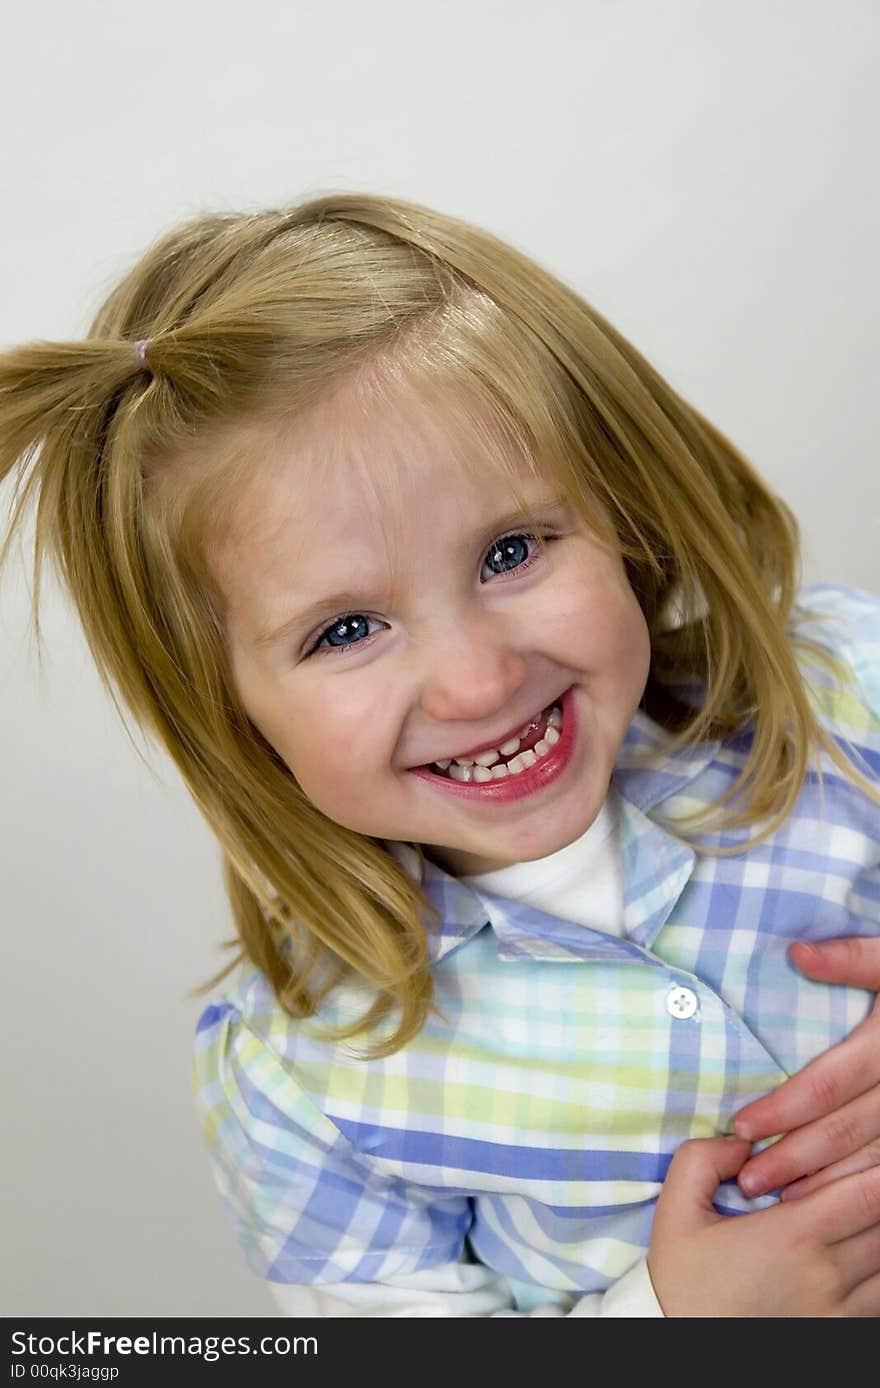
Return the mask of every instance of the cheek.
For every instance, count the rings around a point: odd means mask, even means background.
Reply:
[[[381,805],[389,791],[388,778],[392,774],[386,764],[379,759],[375,747],[364,734],[359,738],[345,736],[338,723],[332,728],[323,722],[320,731],[311,736],[288,739],[286,748],[278,748],[306,798],[326,817],[357,832],[372,834],[376,833],[377,804]]]
[[[548,628],[554,631],[556,643],[561,651],[567,648],[571,662],[610,684],[626,686],[640,677],[646,683],[650,662],[650,639],[646,621],[621,562],[592,554],[572,572],[567,583],[556,593],[552,611],[547,613]]]
[[[609,634],[612,645],[611,666],[617,672],[616,687],[631,713],[641,700],[648,680],[651,658],[650,636],[647,624],[635,595],[624,578],[625,588],[620,590],[618,619]]]
[[[298,700],[295,708],[287,704],[281,694],[270,710],[264,710],[261,730],[280,754],[305,793],[318,807],[332,814],[334,801],[368,802],[375,786],[377,730],[383,704],[374,705],[368,693],[369,682],[337,681],[332,701],[322,697]]]

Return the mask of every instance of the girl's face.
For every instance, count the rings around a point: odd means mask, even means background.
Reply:
[[[486,466],[484,447],[439,408],[411,395],[367,419],[345,408],[344,397],[316,410],[289,444],[272,452],[245,502],[233,533],[207,555],[227,602],[227,634],[235,686],[252,721],[281,756],[306,795],[328,818],[370,837],[421,843],[427,856],[453,874],[478,873],[542,857],[573,842],[594,822],[605,797],[618,750],[644,693],[650,662],[649,632],[619,556],[599,546],[577,515],[555,505],[553,484],[534,479],[523,463],[517,478],[528,502],[541,503],[543,552],[531,537],[537,527],[507,518],[515,504],[504,476]],[[487,796],[457,794],[411,770],[497,742],[570,689],[577,739],[562,773],[530,794],[497,803]],[[370,461],[377,458],[398,478],[393,494],[377,496],[370,484]]]

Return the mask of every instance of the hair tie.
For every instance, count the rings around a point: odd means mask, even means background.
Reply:
[[[134,345],[135,347],[135,362],[139,370],[151,370],[146,360],[146,349],[153,339],[149,338],[137,341]]]

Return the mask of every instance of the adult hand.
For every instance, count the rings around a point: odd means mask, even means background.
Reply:
[[[804,1196],[837,1179],[880,1164],[880,996],[868,1017],[844,1040],[824,1053],[770,1094],[741,1109],[735,1120],[736,1136],[754,1142],[783,1132],[787,1136],[744,1163],[737,1180],[745,1195],[756,1196],[780,1187],[783,1202]],[[797,942],[790,947],[789,957],[809,978],[867,989],[880,994],[880,938],[843,937],[816,944]]]

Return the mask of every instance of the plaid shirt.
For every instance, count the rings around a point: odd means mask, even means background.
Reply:
[[[470,887],[426,860],[424,886],[443,927],[427,922],[437,1000],[442,1010],[399,1052],[376,1061],[359,1058],[357,1037],[338,1044],[321,1039],[319,1024],[337,1024],[362,1014],[372,994],[358,982],[340,986],[325,1002],[319,1018],[295,1023],[278,1007],[263,976],[247,965],[198,1021],[192,1072],[198,1110],[215,1178],[248,1265],[261,1277],[284,1283],[375,1281],[458,1260],[463,1252],[507,1277],[521,1311],[549,1301],[567,1310],[586,1292],[603,1291],[644,1256],[649,1244],[654,1206],[675,1148],[689,1138],[731,1133],[733,1115],[847,1035],[868,1013],[875,998],[865,990],[810,982],[786,960],[790,940],[880,933],[880,810],[823,755],[824,803],[812,768],[790,816],[766,842],[737,857],[701,857],[653,821],[655,811],[673,818],[710,804],[735,781],[746,759],[752,733],[689,748],[648,771],[632,768],[633,754],[669,742],[669,735],[639,710],[620,749],[608,793],[616,799],[624,885],[624,934],[619,938]],[[799,608],[834,616],[797,629],[842,656],[859,683],[847,693],[807,657],[802,664],[819,718],[871,782],[880,782],[880,598],[850,586],[813,584],[799,592]],[[716,1209],[733,1214],[773,1203],[775,1195],[748,1200],[728,1181],[716,1195]],[[747,841],[753,828],[702,837],[709,847]],[[396,856],[418,868],[414,851],[399,844]]]

